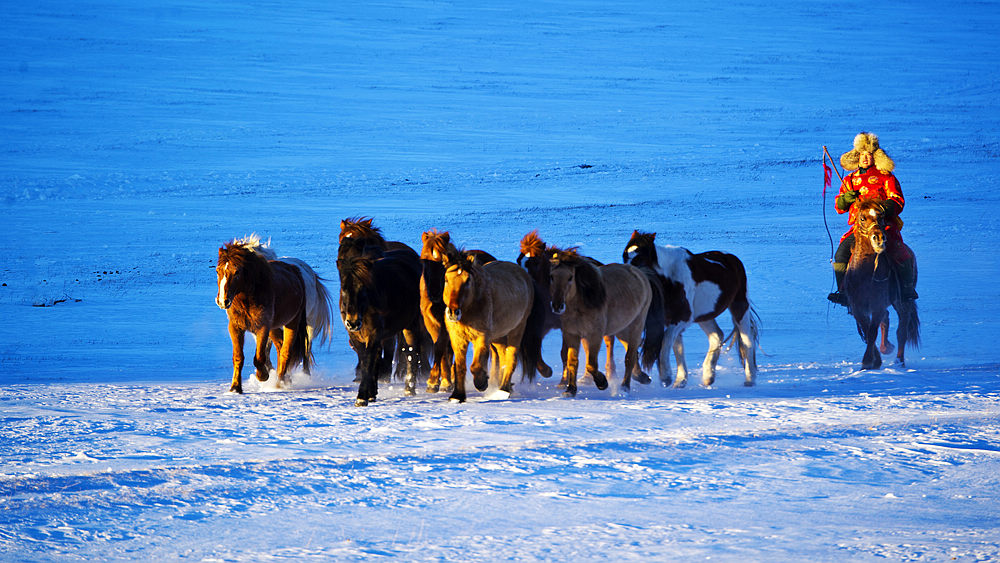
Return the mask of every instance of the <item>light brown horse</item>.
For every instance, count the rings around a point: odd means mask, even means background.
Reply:
[[[491,347],[499,356],[500,370],[499,391],[508,395],[512,390],[511,376],[514,370],[527,320],[531,312],[534,294],[533,284],[527,273],[513,262],[495,261],[480,266],[465,253],[460,253],[446,262],[445,283],[443,296],[446,307],[446,325],[455,358],[454,387],[450,400],[460,402],[466,401],[465,379],[468,347],[473,344],[473,359],[470,369],[476,389],[484,392],[488,386],[487,362]]]
[[[606,336],[617,337],[625,348],[625,371],[621,385],[624,390],[629,389],[632,372],[636,367],[648,310],[652,299],[652,292],[646,276],[638,268],[625,264],[612,264],[596,266],[572,248],[565,250],[554,248],[550,250],[551,280],[551,304],[553,311],[561,317],[561,328],[563,336],[562,354],[564,359],[564,372],[569,380],[564,395],[575,396],[577,392],[577,375],[581,339],[586,357],[586,370],[600,390],[608,387],[607,377],[598,370],[598,355],[601,341]]]
[[[422,265],[422,274],[420,282],[420,307],[425,327],[434,345],[433,363],[427,383],[427,392],[436,392],[443,388],[448,391],[453,386],[453,353],[445,322],[445,304],[443,298],[445,275],[444,263],[447,257],[459,252],[451,241],[449,232],[440,232],[433,229],[422,233],[422,247],[420,257]],[[495,261],[495,257],[484,251],[469,251],[469,255],[479,264]]]
[[[244,246],[237,240],[218,249],[216,304],[227,312],[229,331],[233,347],[233,374],[230,392],[243,393],[241,374],[244,362],[243,346],[246,332],[250,331],[256,337],[256,352],[253,361],[258,381],[267,381],[271,364],[269,354],[269,340],[273,340],[278,351],[277,372],[280,384],[286,382],[287,371],[300,363],[308,374],[310,359],[307,346],[308,340],[306,290],[300,271],[296,266],[279,261],[270,261]]]

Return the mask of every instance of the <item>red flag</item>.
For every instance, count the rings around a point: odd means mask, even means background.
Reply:
[[[827,189],[831,187],[832,177],[832,169],[828,166],[825,156],[823,161],[824,173],[824,187],[823,192],[824,198]]]

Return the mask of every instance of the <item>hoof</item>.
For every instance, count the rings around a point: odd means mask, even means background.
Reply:
[[[415,389],[410,388],[406,388],[404,391],[404,396],[414,396],[417,394],[416,393]]]
[[[591,374],[592,377],[596,386],[600,390],[604,390],[608,388],[608,381],[605,375],[599,371]]]
[[[238,394],[243,394],[243,391],[242,386],[238,385],[232,385],[229,390],[230,392]]]
[[[893,365],[897,367],[903,368],[907,367],[905,365],[905,361],[903,358],[897,357],[895,360]]]
[[[673,383],[672,387],[676,389],[682,388],[686,386],[687,380],[679,380],[681,379],[677,380]]]
[[[449,402],[454,403],[462,403],[466,402],[466,398],[465,394],[457,394],[453,393],[449,398]]]
[[[639,383],[645,385],[651,383],[651,379],[649,375],[644,372],[640,372],[633,378]]]
[[[742,384],[746,387],[753,387],[755,386],[755,382],[753,381],[744,381],[744,384]]]
[[[489,380],[488,376],[484,374],[485,375],[474,375],[473,380],[474,385],[477,390],[481,392],[485,391],[488,386]]]
[[[577,395],[577,386],[568,386],[563,392],[563,397],[572,398]]]
[[[263,382],[267,381],[269,378],[269,373],[257,371],[255,374],[258,381]]]
[[[551,367],[543,363],[539,363],[537,369],[541,376],[545,378],[549,378],[553,375],[553,371]]]
[[[890,342],[886,342],[884,346],[880,345],[879,348],[879,352],[884,355],[889,355],[893,353],[896,349],[894,345]]]
[[[440,386],[438,385],[434,385],[432,386],[430,385],[426,387],[426,392],[429,393],[436,393],[440,390]]]
[[[369,402],[366,400],[361,398],[357,398],[355,402],[355,406],[358,407],[363,407],[368,406]]]

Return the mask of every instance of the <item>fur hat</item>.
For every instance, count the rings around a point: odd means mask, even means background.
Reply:
[[[880,148],[878,138],[875,134],[867,132],[861,132],[854,138],[853,145],[854,149],[845,153],[840,157],[840,164],[847,170],[854,170],[859,168],[859,158],[861,152],[868,152],[872,154],[874,165],[880,172],[887,173],[892,172],[895,166],[893,160]]]

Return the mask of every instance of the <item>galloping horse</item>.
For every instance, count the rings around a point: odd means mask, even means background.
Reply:
[[[854,228],[854,243],[844,282],[850,312],[855,319],[859,333],[866,344],[866,350],[862,360],[862,369],[878,369],[882,363],[881,355],[877,347],[877,338],[880,325],[888,320],[888,307],[891,303],[900,317],[896,333],[898,342],[897,363],[905,366],[904,352],[907,345],[919,346],[919,321],[916,305],[912,300],[904,301],[900,299],[898,285],[891,263],[894,244],[903,244],[892,237],[886,237],[886,225],[885,210],[881,201],[866,198],[856,203],[858,212]]]
[[[423,268],[420,283],[420,307],[425,327],[434,345],[433,363],[427,383],[427,392],[436,392],[443,386],[447,391],[453,385],[453,353],[445,322],[445,304],[443,298],[445,275],[444,263],[448,255],[458,252],[450,239],[450,234],[432,229],[422,234],[422,248],[420,257]],[[468,251],[473,260],[480,264],[495,261],[495,257],[484,251]]]
[[[683,387],[687,382],[687,370],[683,346],[682,333],[692,323],[698,323],[708,337],[709,348],[703,363],[702,383],[706,386],[714,384],[716,364],[725,338],[715,319],[725,310],[729,310],[733,320],[733,337],[738,343],[745,374],[744,386],[754,386],[757,372],[756,351],[758,344],[758,323],[756,314],[748,301],[746,272],[742,262],[734,255],[716,251],[694,254],[682,247],[655,244],[655,233],[643,233],[634,231],[623,253],[623,261],[639,267],[650,268],[661,278],[666,332],[660,352],[659,373],[662,385],[670,384],[669,354],[672,347],[677,361],[677,377],[673,387]]]
[[[366,217],[356,217],[342,220],[340,224],[341,231],[339,235],[338,264],[343,260],[354,257],[365,256],[379,258],[383,252],[391,250],[407,252],[418,258],[418,254],[406,244],[398,241],[387,241],[377,227],[373,226],[373,219]],[[379,360],[377,369],[378,377],[388,377],[392,371],[393,356],[395,355],[397,368],[396,372],[397,378],[401,373],[407,357],[417,357],[423,364],[424,358],[423,347],[419,345],[407,348],[401,341],[398,347],[394,344],[384,347],[381,352],[382,356]],[[359,345],[353,340],[353,335],[349,334],[349,343],[358,355],[358,362],[355,369],[357,382],[362,379],[362,352]]]
[[[468,348],[471,342],[474,347],[471,369],[476,390],[485,391],[488,384],[486,365],[491,348],[497,352],[500,365],[500,391],[509,395],[512,390],[511,379],[534,297],[533,283],[527,273],[514,263],[503,261],[496,261],[480,265],[463,252],[446,261],[445,283],[443,295],[446,306],[446,325],[453,349],[455,364],[454,374],[455,382],[450,400],[460,402],[466,401],[465,379]]]
[[[312,359],[312,345],[317,339],[321,346],[326,343],[331,332],[332,313],[331,308],[331,299],[328,291],[322,282],[326,281],[317,274],[308,263],[300,259],[287,256],[278,256],[269,243],[263,243],[255,233],[234,242],[254,252],[259,254],[268,260],[276,260],[296,266],[300,271],[304,284],[306,296],[307,318],[307,353]]]
[[[244,362],[243,348],[246,330],[252,332],[256,339],[256,352],[253,361],[258,381],[267,381],[271,364],[269,356],[269,338],[275,342],[278,353],[277,372],[280,384],[286,381],[286,372],[301,362],[305,371],[309,371],[306,289],[299,268],[280,261],[269,261],[260,254],[249,249],[238,240],[226,244],[218,250],[216,304],[227,312],[229,331],[233,347],[233,374],[230,392],[243,393],[241,374]]]
[[[418,287],[421,270],[419,259],[408,251],[387,251],[379,258],[359,256],[338,259],[338,270],[340,277],[340,313],[358,354],[362,374],[355,406],[364,406],[376,400],[378,389],[378,366],[386,346],[393,346],[396,334],[400,333],[409,347],[415,346],[421,334],[420,300]],[[405,360],[404,392],[409,395],[415,394],[418,358],[411,353]]]
[[[627,264],[612,264],[597,266],[579,254],[575,248],[564,250],[553,248],[549,250],[551,270],[551,308],[561,319],[561,328],[563,336],[562,353],[567,386],[564,395],[575,396],[577,392],[577,376],[581,338],[586,358],[586,371],[593,379],[598,389],[606,389],[609,381],[598,369],[598,355],[601,341],[606,336],[618,338],[625,347],[625,372],[621,385],[623,389],[629,390],[631,375],[638,363],[639,348],[652,295],[649,282],[639,269]]]

